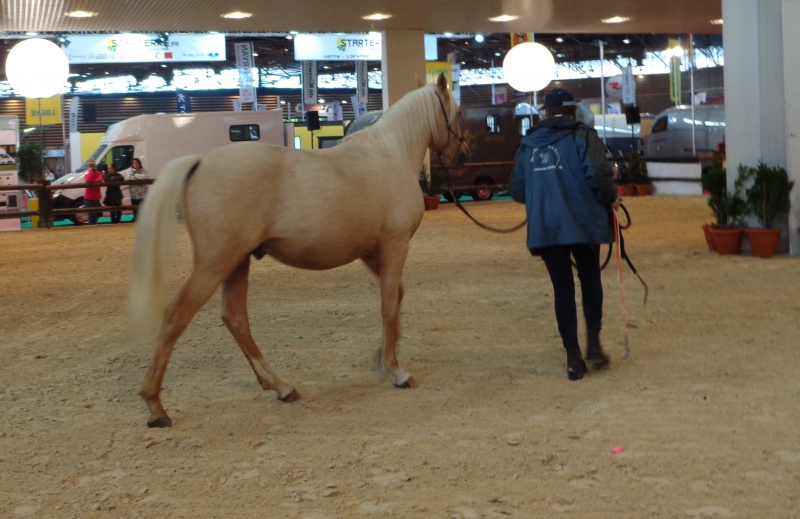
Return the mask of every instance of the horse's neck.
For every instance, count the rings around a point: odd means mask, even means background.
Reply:
[[[389,144],[391,148],[389,152],[401,161],[406,161],[416,168],[422,163],[430,140],[432,130],[427,120],[423,120],[411,113],[411,107],[407,104],[397,105],[386,111],[376,124],[374,128],[380,140]]]

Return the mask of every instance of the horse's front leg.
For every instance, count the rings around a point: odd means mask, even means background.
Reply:
[[[301,399],[300,394],[290,385],[277,376],[260,351],[251,334],[247,309],[248,274],[250,261],[249,256],[237,267],[223,283],[222,292],[222,317],[223,321],[235,339],[251,366],[261,387],[265,390],[270,389],[276,391],[279,399],[285,402],[291,402]]]
[[[381,309],[383,329],[383,337],[382,346],[379,352],[380,367],[392,375],[393,383],[396,387],[405,388],[417,387],[417,383],[409,373],[400,367],[396,354],[396,348],[400,335],[400,326],[399,317],[403,291],[401,279],[408,248],[407,244],[401,248],[393,248],[390,253],[382,252],[380,256],[364,258],[365,263],[379,278],[381,298]]]

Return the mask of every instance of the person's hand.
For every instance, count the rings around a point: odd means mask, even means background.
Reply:
[[[618,197],[612,204],[612,207],[615,212],[619,210],[621,203],[621,198]]]

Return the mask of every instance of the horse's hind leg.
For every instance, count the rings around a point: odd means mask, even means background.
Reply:
[[[223,283],[222,292],[222,319],[233,336],[253,369],[259,383],[264,390],[271,389],[277,392],[279,399],[286,402],[292,402],[301,398],[299,393],[290,385],[283,381],[275,374],[255,343],[250,330],[247,308],[248,273],[250,261],[249,256],[235,269]]]
[[[381,310],[383,326],[383,337],[382,346],[379,352],[381,367],[391,373],[395,387],[412,388],[418,385],[410,374],[399,366],[396,354],[396,346],[400,336],[400,325],[399,320],[400,306],[403,296],[402,273],[408,249],[407,244],[400,250],[396,248],[389,253],[383,251],[378,255],[363,258],[364,264],[378,276],[380,284],[381,302]]]
[[[155,353],[148,368],[144,384],[139,395],[145,400],[150,412],[150,417],[147,422],[148,427],[171,427],[172,423],[161,403],[160,396],[163,380],[172,351],[177,340],[201,306],[209,299],[218,285],[210,276],[194,271],[182,288],[175,300],[167,306],[158,339]]]

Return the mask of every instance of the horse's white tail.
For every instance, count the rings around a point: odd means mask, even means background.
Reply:
[[[167,274],[177,245],[178,214],[181,210],[181,199],[186,178],[199,159],[197,155],[179,157],[167,164],[156,182],[151,186],[136,219],[136,231],[131,260],[129,282],[129,313],[133,330],[142,336],[149,336],[157,330],[162,318],[166,297]]]

